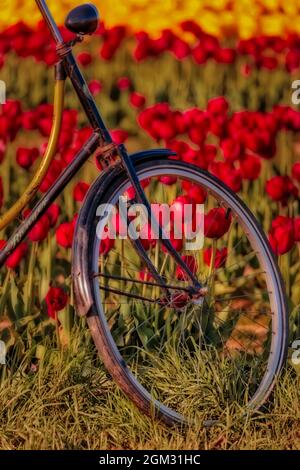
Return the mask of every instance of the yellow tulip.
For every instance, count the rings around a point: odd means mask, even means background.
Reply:
[[[258,34],[275,35],[282,36],[289,32],[299,32],[300,0],[184,0],[123,0],[115,5],[109,0],[94,0],[95,4],[99,9],[102,18],[106,25],[111,26],[123,24],[134,31],[144,30],[155,36],[163,29],[170,28],[179,31],[178,26],[182,21],[191,19],[195,21],[208,33],[221,37],[238,33],[240,37],[247,38]],[[41,17],[34,0],[0,0],[0,30],[19,21],[23,21],[31,26],[35,25]],[[58,24],[63,24],[66,14],[73,8],[81,4],[83,0],[48,0],[49,7]]]
[[[269,36],[281,36],[284,32],[285,34],[287,23],[287,17],[282,14],[275,14],[271,16],[264,15],[260,18],[260,22],[261,30],[262,34]]]

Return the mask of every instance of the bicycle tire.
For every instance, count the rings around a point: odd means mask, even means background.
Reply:
[[[186,418],[153,399],[146,389],[139,383],[126,365],[114,341],[108,326],[107,321],[99,302],[97,290],[92,280],[94,270],[93,261],[93,252],[96,234],[96,211],[98,206],[109,202],[113,196],[128,180],[127,176],[121,165],[117,165],[106,174],[99,177],[89,192],[79,215],[75,232],[73,252],[73,276],[75,300],[81,314],[86,314],[87,320],[94,342],[106,368],[126,396],[144,413],[149,416],[154,416],[170,426],[187,424]],[[269,281],[276,297],[276,343],[270,360],[270,365],[257,392],[248,405],[247,409],[253,411],[260,409],[271,393],[286,359],[288,344],[288,329],[287,302],[283,280],[277,262],[266,237],[257,220],[240,198],[227,187],[224,183],[207,172],[202,170],[195,166],[181,161],[167,158],[159,158],[151,161],[143,161],[136,164],[137,173],[141,179],[146,178],[148,174],[160,176],[165,172],[177,176],[186,174],[207,189],[220,197],[239,214],[251,237],[259,248],[265,265],[268,271]]]

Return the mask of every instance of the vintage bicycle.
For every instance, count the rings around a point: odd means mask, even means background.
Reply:
[[[115,145],[106,127],[72,52],[73,47],[98,29],[99,17],[96,7],[90,4],[79,6],[68,14],[65,25],[74,35],[74,40],[65,42],[44,0],[35,0],[57,46],[59,60],[55,67],[54,121],[47,151],[33,179],[22,197],[0,219],[0,230],[12,222],[35,196],[55,154],[62,121],[65,80],[69,78],[84,110],[93,132],[76,157],[15,231],[0,254],[0,267],[4,263],[84,164],[96,152],[106,168],[90,188],[79,215],[74,236],[72,277],[77,314],[86,318],[93,339],[106,368],[126,395],[145,414],[156,417],[169,425],[184,424],[199,418],[207,424],[219,419],[219,409],[230,410],[231,405],[238,404],[244,412],[259,410],[270,395],[286,358],[288,335],[287,305],[284,285],[273,253],[258,221],[237,195],[211,174],[181,160],[173,151],[166,149],[149,150],[130,155],[124,145]],[[152,209],[152,203],[171,204],[172,200],[186,201],[187,190],[192,190],[205,207],[204,248],[197,253],[184,252],[184,241],[165,236],[164,229]],[[158,240],[135,238],[117,240],[112,250],[101,250],[101,242],[107,238],[106,230],[109,213],[114,207],[118,213],[121,196],[125,197],[128,209],[138,203],[144,205],[147,221],[153,220]],[[189,372],[190,380],[188,388],[181,376],[182,369]],[[167,382],[163,381],[166,368],[173,378]],[[209,257],[208,263],[202,262],[204,249]],[[105,216],[97,210],[104,205],[107,209]],[[129,225],[131,220],[128,216],[124,223]]]

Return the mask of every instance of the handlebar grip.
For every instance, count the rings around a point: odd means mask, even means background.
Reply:
[[[54,39],[57,44],[61,44],[63,43],[63,39],[61,34],[47,5],[46,0],[35,0],[36,3],[41,12],[42,15]]]

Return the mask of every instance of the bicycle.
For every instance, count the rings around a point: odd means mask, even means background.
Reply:
[[[90,4],[79,6],[69,13],[65,25],[75,36],[74,41],[65,42],[44,0],[35,0],[57,46],[59,60],[55,67],[54,122],[46,154],[31,183],[19,201],[0,218],[0,230],[12,221],[33,198],[55,155],[62,119],[65,80],[70,79],[93,130],[92,134],[75,158],[16,230],[0,253],[0,267],[4,263],[83,165],[97,151],[105,169],[93,185],[87,195],[79,215],[74,236],[72,277],[77,314],[86,319],[98,351],[108,371],[128,398],[145,414],[156,417],[168,425],[184,424],[197,420],[198,414],[205,423],[217,421],[220,408],[236,403],[246,412],[258,411],[269,397],[286,359],[288,335],[287,304],[284,286],[277,262],[258,222],[240,198],[215,177],[198,167],[180,160],[176,153],[167,149],[150,150],[129,155],[125,146],[114,144],[74,57],[71,48],[98,29],[99,17],[96,7]],[[175,198],[180,217],[184,211],[180,204],[191,200],[186,196],[192,192],[206,209],[204,228],[207,261],[203,262],[202,254],[181,256],[183,240],[176,241],[174,235],[167,236],[160,220],[154,213],[152,204],[158,202],[170,204]],[[114,207],[120,216],[120,202],[126,196],[127,210],[138,204],[143,204],[148,229],[152,219],[158,241],[151,233],[146,242],[140,237],[129,236],[129,240],[118,239],[114,249],[104,250],[101,244],[107,239],[107,221]],[[166,367],[175,374],[172,382],[164,383],[164,371]],[[185,387],[180,373],[184,368],[190,376],[189,387]],[[128,214],[122,219],[128,229],[132,220]],[[226,251],[217,249],[221,243],[226,245]],[[105,217],[98,209],[105,206]],[[192,210],[197,211],[193,202]]]

